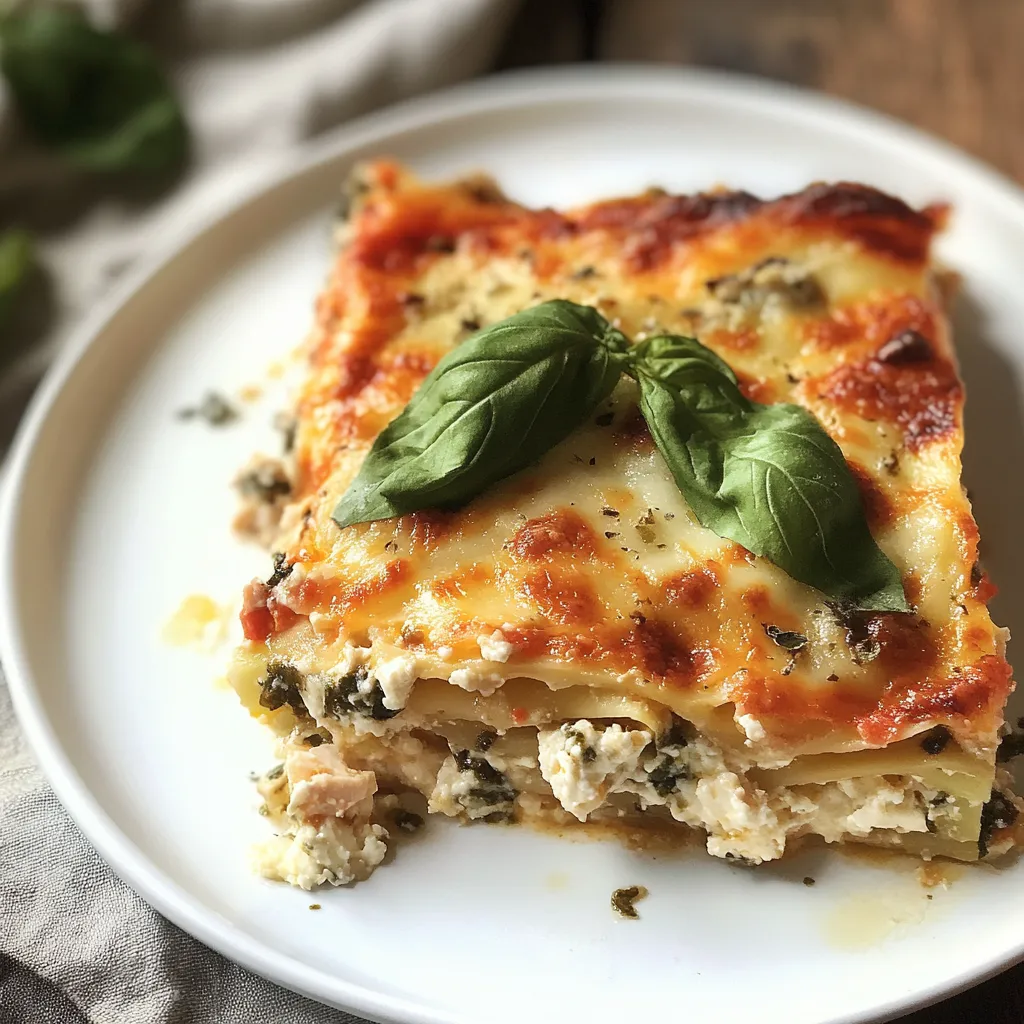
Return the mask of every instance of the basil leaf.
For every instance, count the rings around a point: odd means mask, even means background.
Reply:
[[[640,384],[642,414],[682,493],[702,525],[773,562],[796,579],[857,608],[876,611],[910,611],[897,568],[877,546],[868,529],[859,492],[840,449],[809,411],[792,404],[761,405],[745,399],[729,366],[695,339],[661,335],[635,347],[629,368]]]
[[[13,229],[0,234],[0,325],[10,313],[18,293],[28,278],[34,265],[34,255],[31,237],[25,232]]]
[[[557,299],[537,306],[483,329],[447,354],[427,377],[404,410],[375,440],[358,474],[334,510],[333,517],[340,526],[387,518],[428,507],[461,505],[493,484],[534,462],[586,420],[619,380],[630,342],[592,308]]]
[[[149,50],[117,33],[94,29],[80,12],[60,7],[32,7],[4,16],[0,22],[0,66],[22,121],[40,143],[56,150],[70,163],[86,171],[163,170],[180,163],[187,151],[187,133],[182,112],[166,77]]]

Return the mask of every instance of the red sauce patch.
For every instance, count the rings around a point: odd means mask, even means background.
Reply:
[[[954,433],[958,426],[958,415],[962,400],[962,389],[953,366],[948,360],[936,360],[926,365],[890,366],[871,360],[841,366],[814,385],[818,396],[839,408],[868,420],[883,420],[897,424],[903,429],[906,446],[914,451]]]
[[[424,509],[399,517],[397,524],[399,529],[408,532],[409,540],[414,550],[419,549],[430,552],[450,536],[458,521],[457,513],[440,509]]]
[[[867,627],[867,633],[879,643],[880,651],[876,663],[881,670],[893,678],[899,677],[925,679],[933,675],[940,664],[940,651],[932,628],[923,620],[907,614],[880,614],[871,618]]]
[[[614,436],[617,440],[623,441],[637,451],[641,451],[653,447],[654,443],[650,430],[638,406],[624,417],[615,427]]]
[[[617,660],[637,668],[647,676],[679,684],[692,681],[697,667],[695,653],[684,640],[675,626],[648,617],[642,622],[635,620],[632,628],[620,638],[618,643]]]
[[[679,574],[667,579],[662,586],[665,598],[669,604],[693,608],[707,606],[717,591],[719,582],[713,567],[710,564],[698,570]]]
[[[987,603],[995,597],[998,592],[998,589],[985,570],[981,570],[979,576],[978,581],[974,586],[973,593],[975,598],[982,603]]]
[[[240,615],[240,620],[245,638],[252,641],[264,641],[274,632],[274,619],[267,606],[270,590],[262,580],[256,578],[246,585],[243,591],[243,603]]]
[[[355,608],[363,605],[372,599],[382,596],[399,585],[408,581],[412,571],[409,562],[404,559],[395,559],[386,564],[381,570],[374,575],[343,588],[336,594],[336,601],[344,608]]]
[[[535,604],[542,613],[558,623],[588,626],[593,626],[601,615],[601,608],[592,587],[586,579],[575,573],[544,570],[526,576],[521,583],[521,592]]]
[[[777,387],[773,381],[765,377],[753,378],[737,373],[740,389],[743,395],[750,401],[762,404],[771,404],[777,398]]]
[[[804,338],[816,350],[829,350],[863,341],[872,349],[880,348],[903,332],[912,331],[934,341],[936,327],[934,310],[919,297],[909,294],[901,294],[882,301],[859,302],[835,308],[828,317],[808,321],[804,327]]]
[[[874,744],[885,744],[897,739],[909,726],[938,719],[950,721],[954,728],[959,722],[974,733],[982,724],[979,719],[998,712],[1012,689],[1012,672],[1005,660],[991,654],[980,659],[976,665],[967,667],[950,679],[938,683],[910,684],[890,684],[876,710],[858,723],[858,731],[865,740]]]
[[[714,349],[721,349],[738,352],[748,352],[758,348],[761,342],[761,337],[757,330],[749,327],[736,330],[729,330],[722,328],[717,328],[703,334],[700,341]]]
[[[770,594],[766,586],[759,585],[753,585],[741,594],[741,599],[745,607],[754,615],[758,617],[771,617],[772,605]]]
[[[590,559],[595,555],[596,543],[593,531],[577,512],[569,509],[562,509],[547,515],[528,520],[519,528],[510,541],[510,551],[517,560],[534,562],[547,561],[559,555],[573,555],[578,558]]]

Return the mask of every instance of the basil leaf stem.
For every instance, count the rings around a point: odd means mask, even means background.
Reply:
[[[531,308],[479,331],[442,358],[398,417],[377,437],[354,481],[332,513],[339,526],[392,517],[431,506],[453,506],[465,503],[499,480],[531,464],[584,422],[611,392],[620,377],[630,343],[593,308],[556,299]]]
[[[899,571],[875,543],[868,528],[860,495],[841,450],[809,411],[793,404],[760,405],[745,398],[732,371],[720,358],[693,338],[660,335],[634,347],[628,370],[639,382],[641,412],[685,499],[702,525],[776,564],[794,578],[859,609],[878,611],[909,611]]]

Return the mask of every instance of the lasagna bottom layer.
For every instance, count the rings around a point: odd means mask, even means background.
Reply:
[[[404,729],[366,716],[316,717],[282,708],[269,716],[279,735],[282,762],[259,779],[264,809],[278,833],[256,851],[256,867],[262,874],[308,889],[324,883],[342,884],[366,878],[385,856],[390,832],[415,828],[422,818],[409,810],[411,795],[430,812],[468,823],[523,824],[562,831],[618,836],[633,845],[690,845],[703,834],[709,854],[751,866],[776,859],[806,837],[895,848],[926,858],[940,855],[965,861],[1000,852],[1012,845],[1006,829],[982,818],[992,790],[992,767],[981,765],[985,778],[940,767],[915,770],[921,758],[902,758],[907,772],[877,771],[886,760],[871,762],[847,754],[828,758],[829,771],[814,775],[811,764],[794,764],[777,770],[729,768],[715,743],[676,718],[673,728],[659,737],[632,720],[581,719],[497,732],[481,721],[454,721]],[[242,698],[256,712],[259,696],[250,689]],[[898,751],[887,751],[891,767],[901,761]]]

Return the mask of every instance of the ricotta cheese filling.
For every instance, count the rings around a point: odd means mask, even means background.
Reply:
[[[258,874],[309,890],[326,883],[340,885],[367,878],[386,855],[386,829],[370,821],[377,785],[374,773],[349,769],[333,746],[323,745],[310,749],[290,749],[284,765],[268,773],[261,785],[269,815],[280,821],[281,833],[255,847],[253,861]]]
[[[603,806],[614,793],[635,794],[642,809],[664,806],[676,820],[708,832],[707,849],[714,856],[759,863],[780,858],[790,836],[814,833],[833,843],[847,836],[861,837],[880,829],[903,833],[927,831],[942,814],[959,813],[959,809],[913,778],[895,782],[878,775],[813,785],[778,787],[765,791],[726,764],[722,750],[705,737],[673,737],[664,745],[653,744],[651,733],[642,729],[623,729],[620,725],[598,726],[583,720],[538,732],[540,771],[564,809],[582,821]]]
[[[604,728],[596,727],[585,719],[572,724],[566,723],[554,729],[539,729],[538,740],[540,772],[563,807],[581,821],[604,803],[610,793],[616,791],[627,778],[636,771],[641,752],[651,742],[652,734],[645,730],[626,730],[616,724]]]

